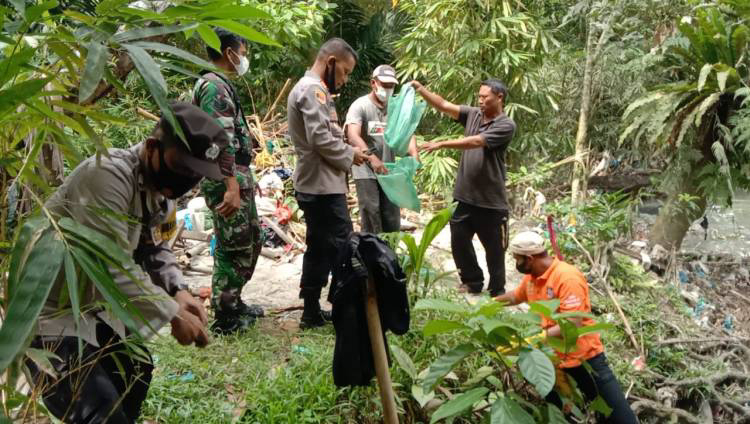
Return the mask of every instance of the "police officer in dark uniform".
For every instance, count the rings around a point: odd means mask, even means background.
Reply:
[[[287,104],[289,132],[298,160],[293,177],[297,200],[306,222],[306,239],[307,249],[303,258],[303,266],[300,284],[300,298],[304,299],[304,309],[300,326],[306,328],[321,326],[330,318],[330,312],[321,310],[319,302],[322,287],[326,285],[339,247],[353,230],[346,199],[347,187],[347,173],[353,164],[360,165],[368,156],[358,147],[353,147],[345,143],[332,97],[346,82],[358,59],[356,52],[343,39],[333,38],[322,45],[313,65],[290,91]]]
[[[46,203],[47,210],[57,219],[67,217],[109,238],[136,260],[122,265],[128,272],[110,267],[111,276],[120,291],[138,309],[142,318],[127,330],[123,322],[100,306],[107,300],[91,283],[80,295],[81,317],[74,317],[71,308],[60,306],[61,292],[67,290],[64,273],[49,276],[55,280],[41,312],[35,337],[30,345],[34,348],[52,351],[56,356],[50,359],[57,377],[50,377],[29,359],[26,363],[31,373],[32,382],[42,393],[46,408],[58,418],[71,423],[135,423],[149,387],[153,368],[146,346],[131,337],[134,330],[146,338],[167,323],[171,323],[171,332],[180,344],[204,346],[208,343],[205,309],[190,294],[174,255],[168,245],[169,235],[173,232],[174,200],[189,191],[204,177],[221,181],[223,176],[216,161],[220,151],[229,141],[223,128],[211,117],[190,103],[173,103],[172,109],[190,150],[178,136],[169,122],[163,117],[149,138],[128,149],[109,149],[108,155],[90,157],[79,164]]]

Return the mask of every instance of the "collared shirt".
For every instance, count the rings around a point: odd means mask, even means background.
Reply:
[[[223,127],[230,141],[226,148],[222,150],[219,159],[219,164],[224,176],[236,176],[238,170],[234,164],[242,165],[244,170],[248,166],[253,154],[253,138],[251,134],[241,106],[238,102],[235,89],[226,77],[212,72],[207,72],[198,79],[193,89],[192,103],[216,119],[219,124]],[[237,179],[241,189],[253,189],[255,185],[251,173],[243,173],[243,178]]]
[[[288,97],[287,109],[288,115],[289,134],[298,159],[293,175],[294,187],[297,192],[308,194],[345,194],[348,188],[346,176],[353,163],[354,149],[343,141],[343,132],[339,124],[335,106],[328,90],[319,77],[308,70],[292,89]]]
[[[46,203],[47,208],[57,217],[68,217],[110,238],[129,255],[138,256],[140,266],[133,263],[124,265],[137,282],[120,270],[110,267],[110,272],[119,289],[140,311],[147,322],[135,320],[139,331],[144,337],[152,335],[151,329],[157,330],[177,314],[178,305],[167,293],[173,294],[186,286],[176,260],[166,242],[172,231],[170,222],[173,218],[174,202],[144,187],[139,155],[140,144],[127,149],[109,149],[107,157],[90,157],[79,164]],[[123,338],[126,333],[124,323],[98,306],[107,302],[93,284],[84,277],[79,282],[82,286],[80,327],[77,333],[70,308],[60,309],[58,302],[61,290],[67,290],[63,275],[58,275],[55,282],[42,310],[38,324],[38,334],[42,336],[80,336],[88,343],[97,346],[96,331],[97,320],[104,321]]]
[[[530,275],[525,275],[520,285],[514,292],[515,300],[521,302],[534,302],[542,300],[559,299],[560,304],[556,312],[591,312],[588,285],[584,276],[576,267],[555,258],[550,267],[540,276],[535,279]],[[598,333],[588,333],[578,337],[576,350],[567,354],[556,352],[561,361],[560,368],[567,368],[579,366],[583,360],[589,359],[603,352],[603,346]],[[547,329],[557,325],[555,321],[542,316],[542,328]],[[589,326],[596,323],[593,319],[586,317],[583,320],[583,326]]]
[[[504,158],[507,148],[511,141],[516,129],[515,123],[506,115],[502,113],[493,119],[485,122],[481,110],[475,107],[461,106],[458,120],[465,128],[465,137],[479,135],[484,139],[486,147],[463,150],[458,169],[456,181],[453,195],[454,199],[474,206],[491,209],[508,210],[507,196],[505,187],[506,173]]]
[[[368,148],[383,162],[395,162],[395,156],[385,141],[384,137],[387,119],[387,112],[385,107],[380,107],[374,103],[369,94],[355,100],[349,108],[346,118],[345,126],[351,124],[357,124],[361,125],[360,135],[366,143]],[[352,177],[355,179],[376,179],[376,175],[368,163],[362,163],[364,164],[352,166]]]

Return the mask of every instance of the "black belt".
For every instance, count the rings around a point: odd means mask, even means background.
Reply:
[[[250,165],[252,161],[252,155],[248,154],[243,154],[239,153],[235,155],[235,164],[243,166],[250,166]]]

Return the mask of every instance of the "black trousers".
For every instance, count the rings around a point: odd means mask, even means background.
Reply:
[[[333,194],[317,195],[301,193],[297,193],[296,196],[299,207],[303,211],[306,225],[306,240],[307,248],[304,254],[300,287],[300,298],[314,297],[319,299],[321,290],[327,283],[329,276],[337,257],[340,246],[345,243],[353,228],[347,205],[346,194]]]
[[[572,377],[583,394],[587,402],[593,401],[597,396],[601,396],[612,410],[608,418],[598,417],[598,423],[619,424],[637,424],[638,420],[627,401],[621,388],[608,363],[604,352],[586,361],[591,368],[592,372],[588,372],[584,366],[565,369],[566,373]],[[562,408],[562,401],[559,395],[553,391],[547,396],[546,400]]]
[[[377,234],[385,232],[394,232],[400,230],[400,208],[389,200],[376,179],[354,179],[357,193],[362,231]]]
[[[489,281],[488,290],[492,293],[504,291],[505,287],[505,253],[508,243],[508,211],[477,207],[460,201],[450,221],[452,254],[462,283],[468,286],[471,292],[477,293],[482,291],[484,280],[483,272],[478,264],[475,250],[472,243],[473,236],[477,235],[486,252],[486,261],[489,274]]]
[[[137,358],[108,325],[101,323],[97,325],[97,337],[100,347],[83,342],[83,355],[79,356],[77,337],[42,338],[38,337],[33,340],[31,346],[37,349],[44,349],[54,352],[61,360],[50,359],[57,374],[57,380],[41,371],[33,361],[27,358],[26,363],[30,371],[33,384],[42,390],[44,404],[53,415],[67,423],[83,424],[106,423],[118,424],[135,423],[140,414],[141,406],[146,398],[153,372],[153,364],[149,353],[145,346],[139,345],[139,350],[145,353],[146,358]]]

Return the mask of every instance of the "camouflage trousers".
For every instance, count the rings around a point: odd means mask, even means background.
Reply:
[[[242,302],[240,296],[243,287],[251,278],[255,269],[261,249],[262,244],[260,224],[254,199],[253,188],[240,188],[241,206],[232,216],[225,218],[216,212],[216,207],[222,202],[226,190],[224,182],[218,182],[204,179],[201,185],[201,190],[212,213],[216,246],[214,254],[214,266],[212,280],[212,292],[211,303],[217,317],[230,315],[240,307]],[[237,176],[240,187],[253,187],[251,175],[249,184],[239,180],[242,176]]]

